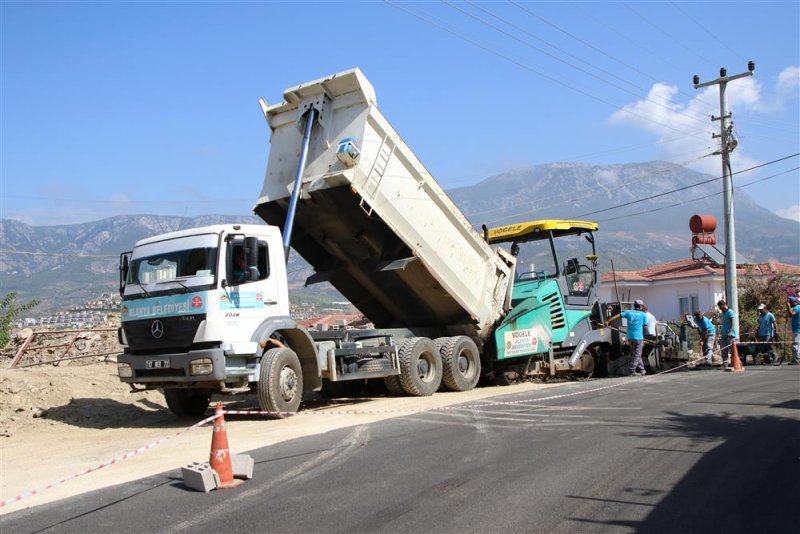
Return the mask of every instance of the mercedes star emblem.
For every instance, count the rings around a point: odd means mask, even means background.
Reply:
[[[155,320],[151,325],[151,333],[154,338],[158,339],[162,337],[164,333],[164,326],[161,320]]]

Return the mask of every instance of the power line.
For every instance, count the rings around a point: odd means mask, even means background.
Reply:
[[[673,170],[672,168],[668,168],[628,181],[616,187],[612,187],[600,189],[596,188],[586,188],[575,191],[567,191],[537,198],[537,202],[553,198],[557,198],[572,194],[592,191],[587,195],[570,198],[558,203],[540,207],[533,207],[526,210],[526,213],[530,213],[543,210],[570,204],[583,199],[605,194],[655,177]],[[497,211],[506,210],[514,206],[514,204],[469,213],[468,215],[472,217]],[[486,224],[495,224],[500,221],[515,217],[522,212],[515,212],[489,222]],[[711,155],[712,154],[704,154],[704,155],[680,164],[673,164],[683,166],[693,163]],[[522,205],[529,201],[525,200],[515,204]]]
[[[440,0],[443,4],[491,28],[497,32],[513,39],[534,50],[585,74],[614,88],[629,94],[635,97],[672,111],[672,108],[662,103],[657,102],[648,97],[632,91],[584,69],[532,44],[528,41],[520,38],[450,3],[446,0]],[[482,11],[512,27],[543,42],[572,57],[584,63],[585,61],[570,54],[522,29],[510,22],[482,8],[475,6]],[[706,124],[698,118],[687,115],[690,119]],[[617,77],[599,68],[597,69],[607,73],[612,76]],[[676,129],[672,128],[676,131],[681,131]]]
[[[674,207],[694,202],[721,195],[721,191],[689,200],[675,203],[667,206],[645,210],[607,219],[601,219],[594,222],[608,222],[616,220],[626,219],[630,217],[657,212]],[[769,180],[774,178],[800,169],[800,167],[794,167],[794,168],[763,178],[754,181],[740,186],[735,187],[735,189],[741,189],[762,182]]]
[[[671,0],[668,0],[669,4],[673,6],[674,8],[691,21],[729,51],[735,55],[745,64],[748,60],[744,58],[744,57],[734,50],[723,41],[720,39],[706,27],[694,18],[692,17],[675,2]]]
[[[722,179],[722,177],[715,177],[710,179],[700,182],[647,197],[603,209],[576,215],[575,218],[580,218],[595,214],[600,213],[650,200],[692,188]],[[769,165],[795,157],[797,157],[800,153],[794,154],[738,171],[730,173],[731,176],[747,172]]]
[[[714,62],[710,60],[697,52],[697,50],[686,45],[678,39],[668,32],[642,15],[625,2],[620,1],[620,4],[628,9],[638,17],[645,22],[662,33],[663,34],[671,39],[687,51],[693,54],[697,57],[710,64]]]
[[[384,3],[396,9],[403,11],[412,16],[429,24],[489,53],[507,61],[523,69],[538,75],[555,83],[618,110],[646,121],[653,123],[680,133],[701,139],[703,138],[695,134],[677,129],[648,117],[636,113],[627,108],[618,106],[597,96],[540,71],[526,64],[522,63],[478,42],[434,21],[428,19],[400,5],[394,3],[389,0],[384,0]]]

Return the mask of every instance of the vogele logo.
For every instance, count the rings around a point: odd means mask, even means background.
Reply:
[[[192,308],[201,308],[203,305],[203,299],[199,296],[194,296],[191,301],[191,304]]]

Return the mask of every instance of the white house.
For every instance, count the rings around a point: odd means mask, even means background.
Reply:
[[[657,265],[637,271],[616,271],[616,277],[610,272],[602,274],[602,282],[599,292],[600,302],[643,300],[651,312],[660,321],[668,321],[680,319],[683,315],[696,311],[707,312],[715,309],[716,302],[724,297],[725,291],[724,267],[706,258],[681,260]],[[749,275],[753,276],[777,274],[788,274],[800,277],[800,266],[786,264],[775,262],[737,265],[737,276]]]

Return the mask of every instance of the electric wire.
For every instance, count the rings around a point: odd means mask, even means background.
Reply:
[[[714,193],[689,200],[678,202],[665,206],[627,214],[610,218],[596,220],[595,222],[607,222],[624,219],[645,214],[649,214],[667,209],[721,195],[721,190]],[[777,173],[736,187],[733,189],[742,189],[777,177],[795,171],[800,170],[800,167],[795,167],[779,173]]]
[[[726,43],[720,39],[705,26],[686,12],[675,2],[671,0],[668,0],[668,3],[685,17],[692,22],[729,51],[736,56],[745,64],[748,60],[743,57],[743,56],[733,49]]]
[[[630,11],[639,18],[663,34],[671,39],[688,52],[694,55],[708,64],[713,64],[714,62],[701,54],[695,49],[686,45],[677,38],[656,24],[645,17],[626,2],[620,1],[619,3]]]
[[[565,65],[612,87],[629,94],[639,99],[644,100],[668,110],[674,112],[674,108],[654,100],[649,96],[643,96],[639,93],[630,90],[593,73],[581,67],[563,59],[535,45],[524,39],[522,39],[451,3],[447,0],[439,0],[445,5],[461,13],[518,42]],[[537,39],[542,40],[516,25],[482,8],[476,6],[480,10],[518,30]],[[582,62],[586,62],[552,45],[549,45],[566,54]],[[705,124],[705,122],[695,116],[685,115],[695,121]]]
[[[696,187],[719,180],[723,179],[723,177],[715,177],[710,179],[671,190],[635,200],[602,209],[584,213],[574,217],[580,218],[617,209],[649,200],[665,196],[674,193],[690,189]],[[796,153],[791,155],[767,162],[734,172],[729,172],[730,176],[740,174],[780,162],[800,155],[800,153]]]
[[[579,200],[595,196],[608,194],[610,192],[628,187],[633,184],[654,178],[661,174],[669,172],[674,169],[670,167],[627,181],[620,186],[599,189],[590,187],[576,190],[565,191],[545,196],[537,197],[537,203],[545,200],[563,197],[566,195],[573,195],[577,193],[589,192],[588,194],[581,196],[569,198],[559,203],[538,207],[531,207],[524,212],[531,213],[565,205],[571,204]],[[529,202],[528,200],[522,200],[517,203],[494,208],[490,208],[483,210],[466,214],[471,217],[499,211],[505,211],[516,206],[521,206]],[[671,165],[677,165],[683,167],[701,160],[712,155],[707,153],[703,155],[682,163]],[[496,224],[497,222],[521,215],[523,213],[518,211],[494,220],[486,224]]]
[[[597,52],[656,83],[660,83],[666,85],[670,85],[647,73],[621,60],[564,29],[518,3],[513,0],[508,0],[508,2],[524,12],[566,35]],[[692,112],[692,115],[695,120],[707,119],[708,115],[701,113]],[[658,97],[662,100],[668,103],[673,103],[670,99],[662,97]],[[641,91],[649,92],[650,91],[630,83],[635,87]],[[682,93],[692,99],[697,98],[697,95]],[[609,72],[602,69],[598,69],[604,72]],[[713,109],[710,105],[708,109]],[[618,77],[608,73],[616,78]],[[650,100],[649,96],[646,100]]]
[[[526,64],[516,60],[492,48],[482,44],[451,29],[416,13],[399,4],[397,4],[389,0],[383,2],[392,7],[408,14],[456,37],[470,44],[519,67],[540,76],[566,88],[618,110],[641,119],[689,136],[700,138],[700,136],[686,132],[634,112],[603,99],[596,95],[564,82],[564,81],[542,72]]]

